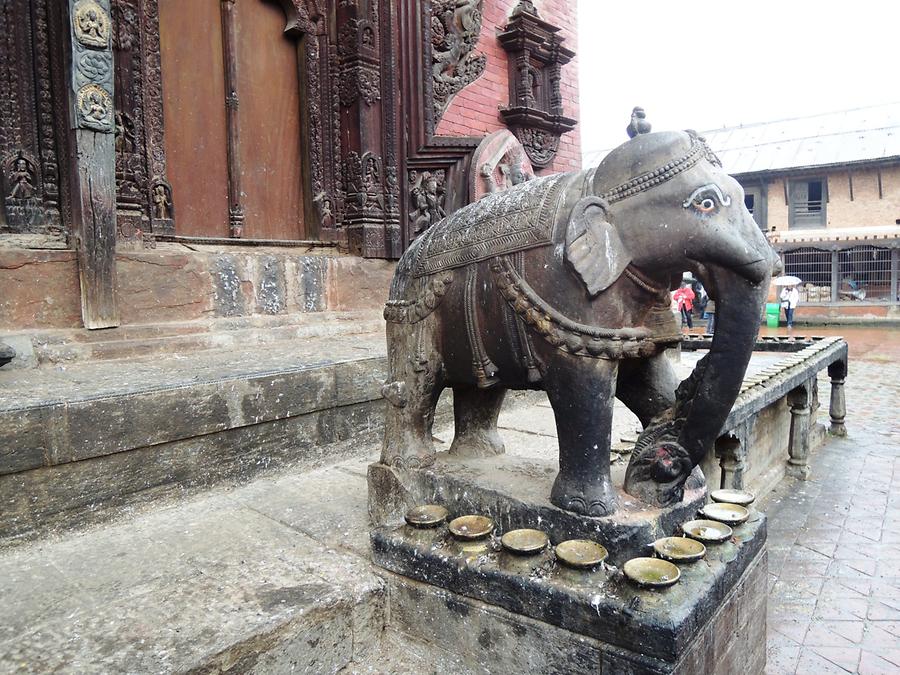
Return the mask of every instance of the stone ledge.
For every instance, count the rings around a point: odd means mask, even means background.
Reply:
[[[63,464],[311,413],[380,399],[386,368],[382,335],[355,335],[191,355],[82,365],[61,370],[15,371],[0,374],[0,475]]]
[[[732,675],[736,673],[761,674],[765,667],[767,553],[763,550],[757,552],[705,624],[696,626],[696,634],[690,646],[677,663],[624,649],[488,603],[392,573],[387,573],[390,625],[392,629],[452,652],[458,659],[457,670],[464,673],[527,672],[616,675],[650,675],[664,673],[709,673],[713,675]],[[631,626],[631,616],[621,616],[616,623]]]
[[[372,535],[374,561],[390,571],[525,615],[626,650],[675,665],[690,651],[698,634],[725,602],[765,545],[766,531],[764,515],[759,514],[757,520],[737,527],[731,541],[708,547],[706,559],[693,564],[680,566],[682,578],[675,586],[660,592],[633,588],[619,573],[606,570],[572,573],[553,564],[544,568],[544,573],[526,572],[520,559],[513,560],[489,546],[480,553],[468,552],[448,538],[445,527],[430,531],[432,538],[405,525],[395,528],[377,528]],[[764,594],[764,586],[754,591]]]

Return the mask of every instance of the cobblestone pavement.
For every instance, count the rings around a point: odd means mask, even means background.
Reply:
[[[850,346],[849,375],[847,381],[847,439],[830,438],[811,460],[812,476],[805,482],[785,478],[759,505],[769,516],[769,536],[768,673],[863,673],[900,673],[900,414],[900,329],[845,329],[826,332],[846,335]],[[823,407],[827,406],[829,385],[824,377],[819,386]]]

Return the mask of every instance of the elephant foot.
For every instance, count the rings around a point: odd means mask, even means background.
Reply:
[[[432,443],[413,436],[407,436],[399,442],[395,442],[385,445],[382,450],[381,463],[400,469],[421,469],[429,467],[435,463],[436,457],[434,447]]]
[[[551,493],[550,500],[554,505],[565,510],[582,515],[594,517],[610,516],[616,510],[617,502],[616,493],[607,476],[596,481],[580,478],[571,479],[563,476],[560,472],[555,481]]]
[[[625,492],[652,506],[666,506],[678,503],[683,499],[685,484],[695,468],[687,450],[674,441],[662,441],[648,446],[633,454],[627,469],[624,486]]]
[[[505,454],[505,445],[497,429],[491,429],[466,433],[455,436],[449,450],[449,454],[461,457],[488,457]]]

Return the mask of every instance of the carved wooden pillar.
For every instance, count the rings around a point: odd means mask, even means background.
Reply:
[[[831,380],[831,385],[830,406],[829,411],[831,423],[829,431],[833,436],[844,437],[848,434],[845,426],[846,406],[844,385],[847,372],[847,365],[846,361],[837,361],[828,366],[828,373]]]
[[[226,96],[225,105],[227,140],[226,152],[227,156],[229,217],[229,231],[231,237],[239,238],[243,235],[244,209],[242,203],[240,161],[240,138],[238,112],[239,102],[237,88],[238,77],[237,72],[237,43],[234,7],[236,0],[221,0],[221,10],[225,87]]]
[[[811,385],[807,384],[796,389],[788,395],[791,417],[789,439],[789,455],[787,467],[787,475],[803,480],[807,480],[810,473],[809,464],[811,397]]]
[[[78,257],[84,327],[91,329],[115,326],[119,323],[115,291],[116,284],[115,251],[116,242],[115,129],[113,94],[113,56],[111,46],[111,24],[109,0],[68,0],[71,60],[70,116],[72,129],[72,218],[73,236]]]
[[[174,211],[172,190],[167,178],[164,134],[158,0],[112,0],[113,48],[115,61],[116,155],[117,221],[119,240],[144,237],[149,233],[174,234]]]
[[[67,154],[65,146],[69,120],[59,99],[67,99],[70,79],[63,66],[63,46],[70,41],[66,5],[49,0],[5,0],[0,11],[0,192],[0,234],[35,235],[38,242],[47,242],[46,238],[64,240],[62,211],[64,207],[61,193],[65,192],[65,166],[60,167],[60,157]]]
[[[385,224],[391,214],[385,190],[386,170],[384,159],[385,142],[382,125],[382,43],[393,38],[382,30],[385,26],[381,14],[382,0],[365,0],[352,3],[341,3],[337,9],[339,74],[339,98],[341,110],[342,172],[344,195],[344,223],[351,252],[368,257],[388,257],[389,249]],[[391,7],[384,8],[390,18]]]

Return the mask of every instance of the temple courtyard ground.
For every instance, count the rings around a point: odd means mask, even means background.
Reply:
[[[366,504],[366,468],[378,450],[367,446],[352,460],[301,473],[284,472],[127,514],[113,522],[0,551],[0,672],[213,672],[490,673],[476,658],[440,646],[461,637],[415,634],[415,620],[403,625],[383,577],[370,561]],[[798,334],[843,334],[851,344],[847,385],[847,439],[830,438],[812,457],[809,481],[784,480],[758,504],[769,517],[768,673],[900,673],[900,329],[843,327],[839,330],[798,329]],[[509,454],[555,451],[553,413],[544,401],[527,407],[514,397],[500,421]],[[496,645],[523,653],[537,672],[550,672],[537,664],[542,645]],[[619,413],[615,433],[622,438],[634,434],[634,419]],[[434,432],[445,448],[452,435],[446,422]],[[826,420],[828,383],[823,373],[820,389]],[[417,608],[405,608],[414,620]]]
[[[769,577],[767,673],[849,673],[876,674],[900,673],[900,328],[873,329],[843,327],[816,333],[843,334],[850,344],[849,374],[847,380],[847,438],[832,438],[812,457],[810,481],[783,480],[759,505],[769,518]],[[828,395],[824,380],[820,382],[820,394]]]

